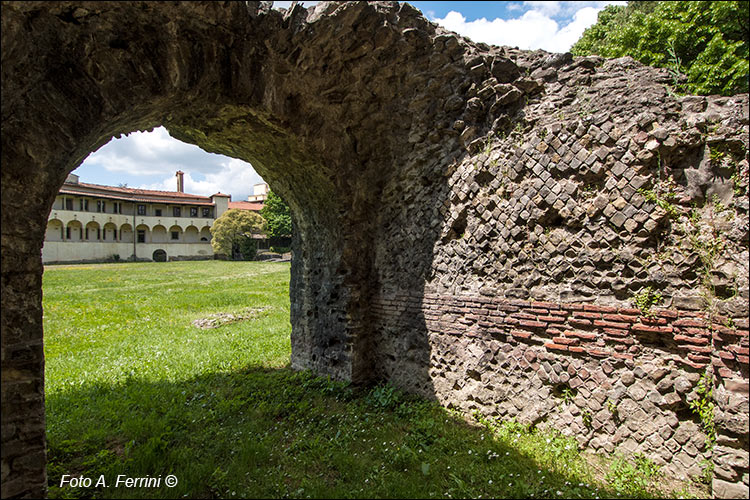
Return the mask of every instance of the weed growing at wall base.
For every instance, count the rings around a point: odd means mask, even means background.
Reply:
[[[508,421],[495,420],[483,427],[467,423],[456,413],[387,385],[364,388],[290,369],[289,264],[211,261],[47,267],[44,277],[44,302],[49,493],[52,498],[393,498],[418,497],[441,498],[604,498],[627,494],[665,496],[653,482],[641,482],[635,491],[593,473],[573,439]],[[203,330],[191,322],[218,313],[236,313],[250,307],[263,312],[246,319]],[[179,481],[174,487],[114,487],[118,474],[133,478],[164,478],[173,474]],[[60,487],[62,476],[106,477],[108,487]]]

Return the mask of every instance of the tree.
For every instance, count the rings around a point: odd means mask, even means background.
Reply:
[[[256,248],[252,239],[252,234],[261,234],[264,230],[264,222],[262,216],[247,210],[229,209],[218,218],[210,229],[212,236],[211,244],[215,253],[233,256],[237,253],[241,253],[246,260],[252,259],[255,253],[254,249]]]
[[[289,206],[276,194],[269,190],[267,198],[260,213],[266,222],[266,232],[269,238],[287,237],[291,236],[291,216]]]
[[[748,92],[749,65],[748,61],[750,32],[748,20],[750,2],[744,1],[690,1],[636,2],[631,1],[625,6],[608,6],[599,13],[598,21],[584,32],[581,38],[570,50],[575,55],[588,55],[595,54],[609,58],[628,56],[648,65],[668,68],[675,76],[675,86],[680,90],[699,95],[716,94],[729,95]],[[679,73],[687,77],[686,83],[677,86]]]

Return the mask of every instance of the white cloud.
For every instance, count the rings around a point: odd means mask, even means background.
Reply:
[[[226,161],[221,164],[223,168],[220,172],[206,175],[204,180],[195,180],[189,171],[184,174],[184,190],[188,193],[209,196],[218,192],[232,195],[233,202],[245,200],[252,192],[252,185],[263,182],[259,175],[253,170],[250,164],[241,160],[229,158],[225,158]],[[176,187],[176,181],[174,171],[171,175],[163,178],[161,182],[144,184],[136,187],[147,189],[174,191]]]
[[[85,161],[88,165],[95,165],[103,168],[109,172],[118,173],[126,173],[132,175],[154,175],[167,172],[174,172],[179,169],[186,170],[194,170],[204,173],[209,173],[217,171],[220,163],[224,157],[206,152],[196,146],[173,139],[163,127],[159,127],[150,132],[134,132],[119,139],[114,139],[98,150],[92,153]]]
[[[561,2],[557,1],[525,1],[524,5],[532,8],[530,9],[543,14],[543,15],[553,17],[560,13],[561,9]]]
[[[596,22],[598,13],[608,4],[622,4],[626,2],[524,2],[523,6],[531,8],[518,17],[509,19],[496,18],[490,21],[485,18],[468,21],[464,15],[456,11],[451,11],[443,18],[434,19],[434,21],[453,31],[470,38],[474,41],[497,45],[515,46],[529,50],[542,49],[552,52],[566,52],[580,37],[584,30]],[[523,8],[517,4],[512,4],[512,10],[520,10]]]
[[[127,176],[130,187],[136,187],[172,191],[176,189],[175,171],[180,170],[185,171],[185,191],[193,194],[210,195],[219,191],[233,195],[234,200],[245,199],[252,191],[253,184],[262,182],[261,177],[256,173],[251,164],[244,161],[206,152],[194,145],[185,143],[172,138],[164,127],[159,127],[150,132],[135,132],[121,138],[113,140],[89,156],[81,166],[98,168],[110,173],[114,180],[111,185],[119,184],[122,178]],[[154,182],[154,178],[163,180]]]

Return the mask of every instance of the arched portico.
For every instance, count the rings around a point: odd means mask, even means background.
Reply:
[[[151,230],[151,242],[156,243],[166,243],[168,240],[168,236],[166,228],[162,225],[155,225]]]
[[[84,231],[84,240],[89,241],[97,241],[101,239],[101,226],[95,221],[91,221],[86,224]]]
[[[62,222],[58,219],[52,219],[48,221],[47,228],[45,235],[45,241],[63,241],[64,237],[64,227]]]
[[[172,225],[169,229],[167,236],[168,241],[173,242],[184,242],[184,236],[182,227],[178,225]]]
[[[85,235],[83,225],[79,221],[75,220],[71,220],[66,226],[66,230],[65,239],[71,241],[82,241],[85,239]]]
[[[185,229],[184,236],[184,243],[196,243],[200,242],[200,235],[197,227],[190,225]]]
[[[121,242],[126,243],[132,243],[134,235],[133,234],[133,230],[131,225],[126,223],[120,226],[118,237]]]
[[[102,233],[102,240],[107,241],[117,241],[119,235],[117,230],[117,226],[112,222],[108,222],[103,226]]]

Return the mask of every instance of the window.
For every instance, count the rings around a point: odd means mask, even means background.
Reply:
[[[137,214],[140,215],[146,215],[146,205],[142,204],[139,204],[137,207]]]
[[[71,238],[71,228],[66,226],[65,239],[70,240]]]
[[[79,201],[79,211],[84,211],[84,201],[85,200],[81,199]]]
[[[117,214],[120,213],[121,213],[121,203],[119,202],[114,202],[113,205],[113,213]]]
[[[89,230],[87,227],[85,230],[85,239],[88,240],[89,238]]]
[[[174,240],[179,240],[179,232],[177,231],[171,231],[171,239]]]
[[[117,229],[114,229],[113,232],[113,238],[116,242],[117,238]]]
[[[102,212],[103,210],[103,204],[101,200],[97,200],[97,212]]]
[[[73,210],[73,199],[71,198],[66,198],[65,201],[65,209],[68,210]]]
[[[208,207],[203,207],[202,210],[202,216],[205,217],[210,217],[210,208]]]
[[[198,208],[196,207],[190,207],[190,216],[193,217],[197,217],[198,215]]]
[[[155,216],[162,216],[162,209],[155,209]]]
[[[102,239],[101,236],[101,229],[99,228],[97,228],[97,240],[101,240]]]
[[[145,230],[137,230],[137,239],[138,243],[145,243]]]
[[[173,207],[173,216],[176,217],[180,217],[181,215],[181,207],[177,206]]]

